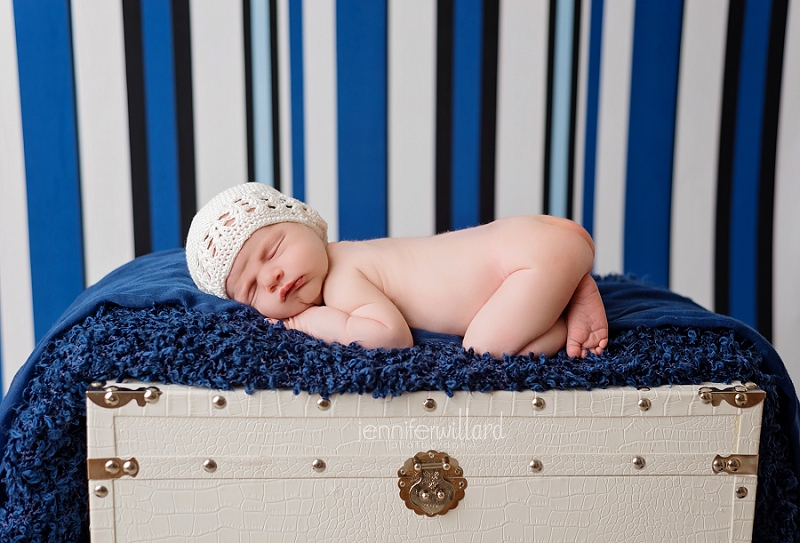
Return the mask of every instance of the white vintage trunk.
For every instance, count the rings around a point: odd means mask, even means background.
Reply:
[[[116,406],[106,405],[107,389],[87,392],[88,451],[91,534],[94,542],[177,541],[372,541],[487,542],[510,541],[589,542],[750,542],[755,504],[757,459],[764,392],[746,390],[752,407],[735,407],[735,390],[700,398],[698,386],[575,391],[467,393],[416,392],[385,400],[356,395],[337,395],[320,408],[317,396],[281,391],[215,391],[193,387],[158,385],[152,404],[143,399],[144,392],[125,392],[146,385],[126,382],[116,393]],[[401,491],[422,510],[437,511],[461,480],[463,497],[442,514],[417,514],[401,497]]]

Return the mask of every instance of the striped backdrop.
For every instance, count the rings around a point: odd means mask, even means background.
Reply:
[[[247,180],[271,184],[310,203],[329,221],[331,239],[426,235],[526,212],[568,216],[583,224],[597,240],[596,273],[632,272],[753,325],[777,346],[795,379],[800,381],[800,364],[790,343],[800,327],[800,77],[800,0],[0,0],[0,360],[3,391],[40,337],[84,288],[137,255],[180,246],[194,211],[223,188]]]

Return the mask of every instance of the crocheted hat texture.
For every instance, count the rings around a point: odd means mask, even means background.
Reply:
[[[214,197],[194,217],[189,230],[186,243],[186,259],[190,274],[198,288],[204,292],[227,299],[226,282],[234,261],[243,245],[256,230],[265,226],[283,222],[294,222],[310,227],[327,245],[327,224],[318,213],[302,202],[281,193],[275,189],[262,183],[251,182],[231,187]]]

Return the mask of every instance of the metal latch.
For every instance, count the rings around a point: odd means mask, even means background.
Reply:
[[[715,387],[701,387],[698,392],[700,400],[704,403],[711,403],[714,407],[719,406],[722,401],[725,401],[733,407],[742,408],[749,408],[757,405],[764,400],[766,396],[766,392],[760,389],[753,383],[749,383],[746,385],[738,385],[723,389],[719,389]]]
[[[87,459],[87,474],[89,480],[101,480],[116,479],[127,475],[135,478],[139,471],[139,466],[138,461],[134,458],[124,460],[117,458],[100,458],[96,459]]]
[[[145,387],[140,387],[136,390],[115,386],[108,386],[100,388],[96,388],[86,391],[86,398],[101,407],[110,409],[122,407],[131,401],[135,401],[140,407],[144,407],[148,403],[156,403],[162,393],[158,388],[153,386]]]
[[[717,455],[712,462],[712,469],[714,473],[723,473],[741,475],[757,475],[758,465],[758,455],[749,455],[733,454],[726,457]]]
[[[457,461],[445,452],[430,451],[417,453],[414,457],[406,460],[402,468],[398,469],[400,496],[408,508],[420,515],[425,515],[431,517],[444,514],[456,506],[463,497],[467,482]]]

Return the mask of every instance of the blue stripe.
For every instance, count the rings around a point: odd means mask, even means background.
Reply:
[[[551,145],[550,178],[548,210],[551,215],[567,217],[567,207],[569,164],[569,146],[572,85],[572,52],[573,36],[574,0],[557,0],[554,63]]]
[[[255,181],[274,186],[272,122],[272,96],[271,73],[270,39],[269,0],[251,0],[252,79]]]
[[[683,4],[682,0],[654,2],[647,0],[639,0],[636,4],[632,63],[624,238],[624,269],[664,286],[669,284],[670,214],[674,142]]]
[[[582,224],[589,234],[593,236],[596,167],[597,129],[602,43],[602,29],[604,6],[604,0],[592,0],[591,8],[586,106],[584,157],[583,201]]]
[[[453,127],[452,162],[452,229],[459,229],[477,225],[479,221],[479,168],[480,146],[481,82],[483,0],[455,0],[454,11]]]
[[[303,0],[289,0],[289,24],[291,99],[291,134],[292,156],[292,196],[305,202],[305,163],[304,140],[304,101],[303,52]]]
[[[70,19],[68,2],[55,0],[44,2],[15,0],[14,5],[19,71],[19,80],[27,188],[35,337],[38,341],[84,288],[84,272],[81,215]]]
[[[758,210],[762,131],[762,120],[764,108],[765,80],[772,1],[768,0],[750,0],[746,2],[742,43],[733,163],[732,198],[730,217],[730,315],[752,326],[756,324],[756,289]]]
[[[365,239],[385,237],[387,232],[387,8],[385,0],[366,2],[359,0],[339,0],[337,4],[336,21],[337,40],[338,150],[339,239]]]
[[[180,219],[180,208],[175,90],[175,83],[171,3],[159,0],[141,0],[142,20],[142,38],[149,181],[149,194],[152,249],[158,251],[182,246]]]

